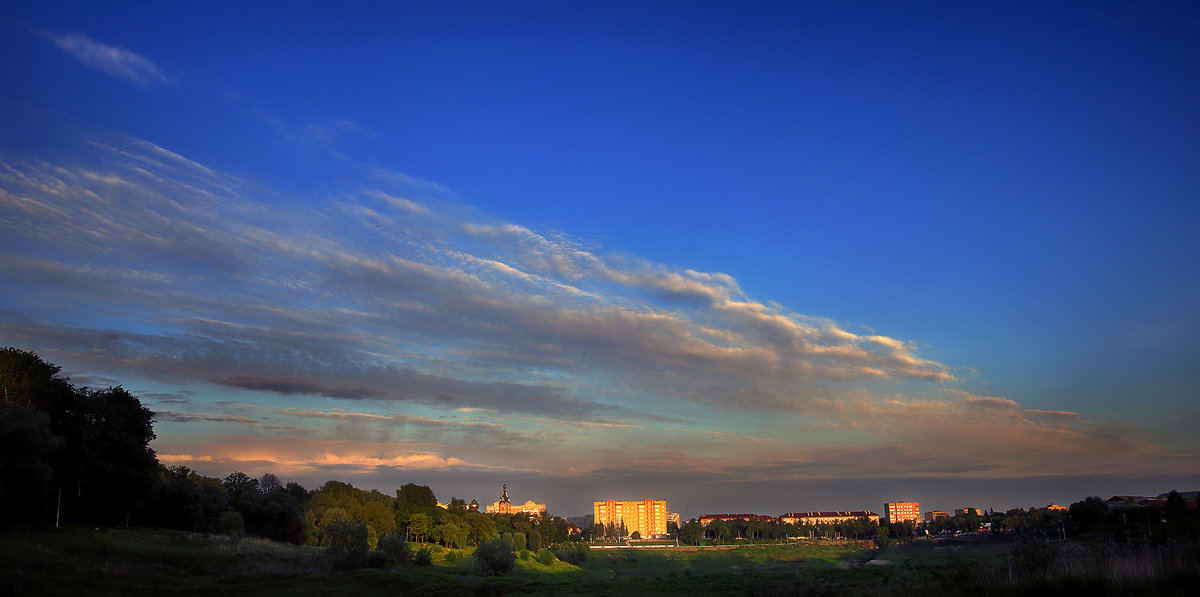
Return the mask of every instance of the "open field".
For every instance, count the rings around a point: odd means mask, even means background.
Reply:
[[[920,592],[925,595],[970,593],[1012,595],[1047,590],[1102,594],[1189,595],[1200,582],[1194,548],[1167,550],[1098,550],[1083,546],[1066,546],[1058,558],[1014,557],[1014,543],[918,543],[878,551],[859,544],[808,543],[707,548],[593,550],[580,567],[556,561],[549,565],[519,558],[516,569],[508,576],[485,578],[474,573],[469,550],[437,550],[431,567],[406,564],[387,570],[333,571],[320,548],[300,547],[262,540],[137,529],[74,528],[10,530],[0,535],[0,595],[118,595],[159,593],[177,595],[291,594],[300,595],[495,595],[502,594],[585,595],[649,594],[822,595],[849,594],[898,595]]]

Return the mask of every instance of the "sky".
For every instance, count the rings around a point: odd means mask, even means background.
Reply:
[[[705,513],[882,509],[884,501],[919,500],[923,509],[1040,507],[1087,497],[1200,490],[1200,82],[1200,7],[1195,3],[730,2],[64,3],[0,2],[0,344],[35,351],[82,387],[123,385],[156,412],[157,458],[212,476],[273,473],[314,488],[331,478],[390,493],[404,483],[428,484],[438,497],[494,502],[505,483],[514,501],[536,500],[558,515],[588,515],[593,500],[662,498],[686,519]]]

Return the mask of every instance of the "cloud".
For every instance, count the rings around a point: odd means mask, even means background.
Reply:
[[[214,383],[251,390],[272,392],[282,394],[305,394],[318,395],[334,398],[355,399],[383,397],[384,392],[363,386],[349,386],[331,387],[313,381],[277,376],[236,375],[228,377],[210,380]]]
[[[58,47],[82,63],[113,76],[141,84],[173,84],[172,80],[162,73],[156,65],[146,58],[129,50],[100,43],[83,34],[58,34],[42,30],[43,35],[49,39]]]
[[[160,453],[215,455],[211,465],[372,474],[389,467],[424,470],[467,467],[579,479],[602,473],[613,464],[725,480],[796,482],[847,474],[997,477],[1107,470],[1183,471],[1195,454],[1165,450],[1121,422],[1093,421],[1079,413],[1029,408],[1014,400],[963,391],[948,365],[921,357],[917,342],[794,311],[747,295],[733,275],[676,268],[601,249],[565,234],[533,230],[450,203],[436,186],[392,173],[355,180],[319,201],[260,199],[277,195],[143,140],[83,143],[76,159],[24,155],[0,162],[0,274],[14,289],[0,300],[0,336],[87,376],[137,380],[174,408],[161,410],[159,421],[183,432],[228,424],[256,448],[241,455],[226,436],[210,441],[161,439]],[[212,395],[231,396],[255,409],[218,405]],[[374,446],[352,450],[350,437]]]

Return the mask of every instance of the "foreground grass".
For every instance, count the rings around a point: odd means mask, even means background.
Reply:
[[[710,548],[595,550],[580,567],[555,560],[545,565],[535,557],[519,558],[511,575],[483,578],[473,571],[470,550],[436,550],[433,566],[404,565],[388,570],[333,571],[320,548],[300,547],[259,540],[136,529],[73,528],[29,529],[0,533],[0,595],[123,595],[159,592],[174,595],[288,594],[293,595],[607,595],[903,595],[918,593],[927,596],[962,594],[1017,595],[1052,591],[1097,594],[1191,595],[1200,579],[1195,547],[1144,550],[1068,545],[1041,560],[1014,553],[1014,544],[911,544],[879,551],[857,544],[808,543]]]

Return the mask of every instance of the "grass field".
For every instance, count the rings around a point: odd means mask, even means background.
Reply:
[[[128,595],[132,594],[211,595],[279,594],[300,595],[799,595],[940,595],[969,593],[1011,595],[1050,590],[1096,594],[1192,594],[1200,581],[1192,551],[1108,553],[1081,546],[1071,547],[1066,556],[1033,570],[1015,567],[1012,543],[934,544],[923,542],[878,551],[859,544],[803,543],[784,545],[750,545],[722,548],[687,548],[593,550],[580,567],[555,560],[547,566],[533,557],[518,559],[515,571],[504,577],[481,577],[472,570],[471,550],[436,550],[433,565],[420,568],[410,563],[388,570],[333,571],[320,548],[291,546],[263,540],[140,529],[102,529],[73,527],[60,529],[28,529],[0,532],[0,595]],[[1113,566],[1131,571],[1117,578],[1106,571]]]

